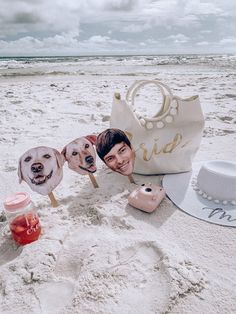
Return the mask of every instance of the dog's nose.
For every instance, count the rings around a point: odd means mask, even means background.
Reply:
[[[34,163],[33,165],[32,163],[31,170],[34,174],[35,173],[41,172],[44,168],[43,164],[39,163]]]
[[[91,156],[86,156],[85,159],[86,162],[90,164],[94,162],[94,158],[90,155]]]
[[[147,192],[151,192],[153,190],[150,188],[145,188],[146,193]]]

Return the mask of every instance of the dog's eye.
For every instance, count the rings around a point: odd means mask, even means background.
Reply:
[[[31,156],[27,156],[24,160],[25,162],[29,162],[32,158]]]
[[[89,144],[85,144],[85,148],[88,149],[89,148]]]
[[[52,157],[48,154],[46,154],[42,156],[47,159],[51,158]]]
[[[143,186],[145,186],[145,184],[140,185]]]
[[[79,152],[73,151],[72,154],[72,156],[76,156],[78,153]]]

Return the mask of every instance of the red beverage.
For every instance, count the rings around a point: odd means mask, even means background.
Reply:
[[[30,243],[37,240],[39,237],[41,233],[41,226],[39,220],[39,218],[31,213],[23,215],[22,215],[15,218],[10,224],[10,229],[14,240],[20,244],[22,245]]]
[[[8,197],[4,203],[5,210],[12,236],[14,240],[18,243],[22,245],[28,244],[38,239],[41,233],[41,227],[39,219],[37,213],[36,209],[28,194],[24,192],[19,192],[13,194]]]

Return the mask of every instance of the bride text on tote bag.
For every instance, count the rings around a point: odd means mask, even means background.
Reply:
[[[122,100],[119,93],[115,93],[113,101],[110,123],[111,127],[120,129],[126,132],[136,153],[136,159],[133,172],[141,174],[159,174],[185,172],[191,170],[192,161],[195,154],[200,145],[204,123],[204,118],[200,104],[199,97],[195,96],[185,99],[173,95],[169,87],[161,82],[156,80],[146,81],[136,81],[129,89],[126,96],[126,100]],[[140,88],[148,84],[155,84],[161,91],[163,98],[162,106],[158,113],[151,118],[144,117],[142,114],[136,112],[134,108],[134,100],[137,93]]]

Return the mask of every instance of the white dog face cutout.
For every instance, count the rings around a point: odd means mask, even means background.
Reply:
[[[86,175],[94,173],[97,169],[96,164],[96,154],[95,150],[93,146],[96,142],[96,135],[89,135],[87,136],[78,138],[66,145],[63,150],[62,153],[68,163],[68,167],[72,170],[82,175]]]
[[[24,180],[30,187],[33,191],[37,192],[42,195],[47,195],[53,191],[58,185],[61,181],[63,176],[63,171],[64,157],[55,149],[48,147],[42,146],[33,148],[27,151],[21,156],[19,160],[18,173],[20,184]]]

